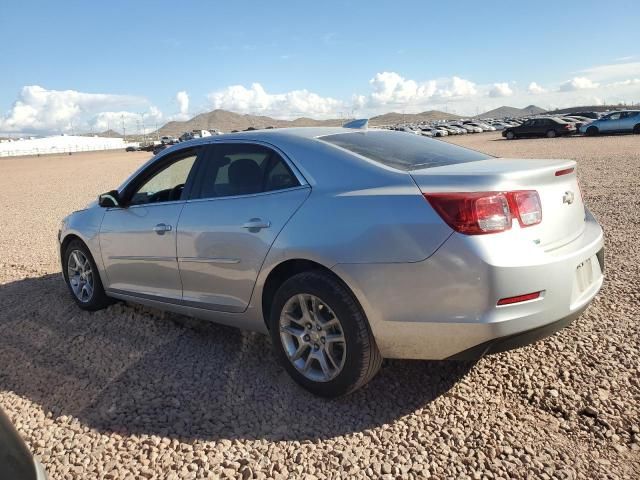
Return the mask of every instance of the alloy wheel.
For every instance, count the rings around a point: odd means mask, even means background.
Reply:
[[[68,258],[67,267],[67,271],[69,284],[74,294],[79,301],[85,303],[89,302],[93,296],[94,286],[94,279],[91,264],[85,254],[81,251],[76,249],[71,252]]]
[[[280,338],[286,355],[295,368],[308,379],[317,382],[327,382],[335,378],[343,369],[346,358],[346,343],[342,326],[338,318],[329,306],[316,296],[302,293],[293,296],[286,303],[279,318]]]

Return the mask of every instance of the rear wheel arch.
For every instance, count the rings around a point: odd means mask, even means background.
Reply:
[[[263,320],[267,328],[269,328],[269,319],[274,297],[281,285],[293,276],[303,272],[316,271],[321,271],[329,275],[341,283],[353,296],[357,302],[357,297],[343,279],[338,276],[334,271],[318,262],[306,259],[289,259],[275,266],[269,273],[265,281],[262,291],[261,308],[262,306]]]

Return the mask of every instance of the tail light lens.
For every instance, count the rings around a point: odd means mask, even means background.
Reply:
[[[525,227],[535,225],[540,223],[542,219],[542,210],[539,196],[537,192],[529,190],[531,191],[521,191],[509,192],[508,194],[511,201],[511,207],[519,221],[521,227]]]
[[[469,235],[476,235],[502,232],[511,228],[513,216],[517,218],[521,227],[531,226],[540,223],[542,218],[542,211],[539,197],[536,191],[515,191],[511,192],[472,192],[424,194],[426,199],[446,223],[453,229],[458,232]]]

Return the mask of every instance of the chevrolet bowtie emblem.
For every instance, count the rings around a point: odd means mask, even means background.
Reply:
[[[563,203],[569,204],[569,205],[573,203],[574,201],[574,193],[570,191],[566,191],[563,196]]]

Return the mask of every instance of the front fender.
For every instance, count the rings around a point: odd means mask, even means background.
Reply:
[[[64,268],[62,264],[63,247],[69,239],[73,236],[77,237],[85,243],[89,249],[98,268],[100,276],[105,286],[108,284],[101,253],[99,239],[99,234],[102,221],[106,210],[98,206],[74,212],[65,219],[61,228],[59,239],[59,251],[61,263],[61,267]]]

